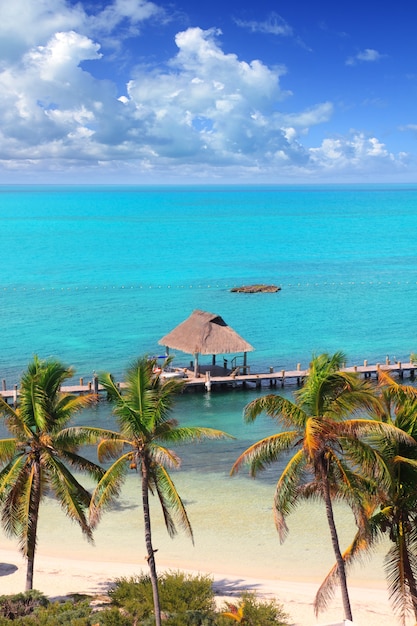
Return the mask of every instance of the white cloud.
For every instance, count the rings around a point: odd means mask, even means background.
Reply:
[[[414,133],[417,133],[417,124],[411,124],[404,125],[399,128],[399,130],[404,131],[410,131]]]
[[[191,28],[176,34],[177,53],[164,65],[137,67],[124,89],[116,86],[116,80],[95,78],[86,67],[100,66],[107,60],[103,40],[122,23],[126,35],[153,17],[162,15],[154,3],[138,0],[115,0],[96,15],[89,15],[81,4],[69,5],[63,0],[15,0],[1,8],[0,39],[7,39],[12,47],[0,47],[0,161],[4,171],[63,171],[74,177],[88,176],[87,172],[132,175],[142,171],[145,178],[151,171],[165,180],[167,170],[183,176],[223,176],[227,170],[238,178],[250,175],[274,177],[320,171],[339,171],[371,163],[393,162],[394,158],[376,138],[357,133],[345,138],[328,138],[320,146],[309,149],[301,141],[312,127],[329,124],[335,110],[331,102],[313,103],[304,110],[291,113],[289,91],[282,88],[281,79],[286,71],[284,67],[269,67],[258,58],[246,63],[233,53],[222,51],[220,30]],[[284,99],[286,112],[281,111]]]
[[[158,16],[162,17],[165,11],[152,2],[145,0],[113,0],[113,2],[108,4],[102,11],[89,17],[88,23],[95,33],[110,33],[122,23],[128,24],[127,35],[138,34],[137,26],[149,19]]]
[[[355,65],[359,62],[375,62],[380,60],[386,56],[373,49],[368,48],[359,52],[354,56],[349,57],[346,61],[346,65]]]
[[[339,171],[347,167],[360,168],[369,167],[369,164],[376,161],[379,167],[384,164],[392,165],[396,160],[393,154],[389,152],[384,144],[374,137],[368,137],[363,133],[353,131],[348,137],[328,138],[323,141],[320,147],[310,149],[310,153],[312,162],[326,169]]]
[[[251,20],[247,21],[239,19],[235,19],[235,23],[239,26],[247,29],[253,32],[257,32],[281,36],[293,36],[293,29],[279,14],[272,12],[265,21],[259,21]]]
[[[82,71],[77,67],[81,61],[88,60],[97,60],[101,57],[99,44],[94,43],[88,38],[73,31],[68,32],[59,32],[55,34],[46,46],[40,46],[28,52],[24,59],[24,63],[33,68],[35,72],[38,72],[41,80],[48,81],[66,82],[74,78],[74,74]]]
[[[300,128],[308,128],[329,121],[333,114],[334,110],[333,104],[330,102],[324,102],[299,113],[292,113],[281,116],[284,124]]]

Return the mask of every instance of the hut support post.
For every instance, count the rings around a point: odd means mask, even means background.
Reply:
[[[194,375],[196,379],[198,376],[198,366],[199,368],[198,359],[198,353],[195,353],[194,356]]]

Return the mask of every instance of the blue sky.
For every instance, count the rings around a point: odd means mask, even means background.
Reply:
[[[149,2],[145,0],[13,0],[0,5],[0,183],[119,183],[138,184],[179,183],[286,183],[415,182],[417,178],[417,41],[415,34],[417,11],[414,0],[385,4],[365,0],[279,3],[266,0],[254,2],[231,0]]]

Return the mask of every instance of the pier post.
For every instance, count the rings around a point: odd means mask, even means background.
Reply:
[[[83,387],[84,383],[83,378],[81,377],[79,382],[81,387]]]
[[[284,386],[285,378],[285,370],[282,370],[281,373],[282,378],[281,383],[282,388]]]
[[[205,379],[205,387],[208,392],[212,391],[211,390],[211,378],[210,371],[206,371]]]
[[[98,394],[98,378],[95,374],[93,377],[93,385],[94,393],[97,394]]]
[[[5,391],[6,391],[7,387],[6,386],[6,381],[4,378],[2,381],[2,390]]]
[[[16,409],[17,403],[18,391],[18,387],[16,383],[14,386],[13,395],[13,405]]]

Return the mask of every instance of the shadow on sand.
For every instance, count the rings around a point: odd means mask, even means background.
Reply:
[[[215,595],[222,596],[228,596],[235,597],[239,596],[244,592],[249,592],[256,591],[256,588],[260,586],[257,584],[250,584],[246,581],[242,580],[235,580],[223,579],[221,580],[216,580],[213,584],[213,590]]]
[[[4,563],[0,563],[0,576],[6,576],[12,574],[18,570],[17,566],[13,564]]]

